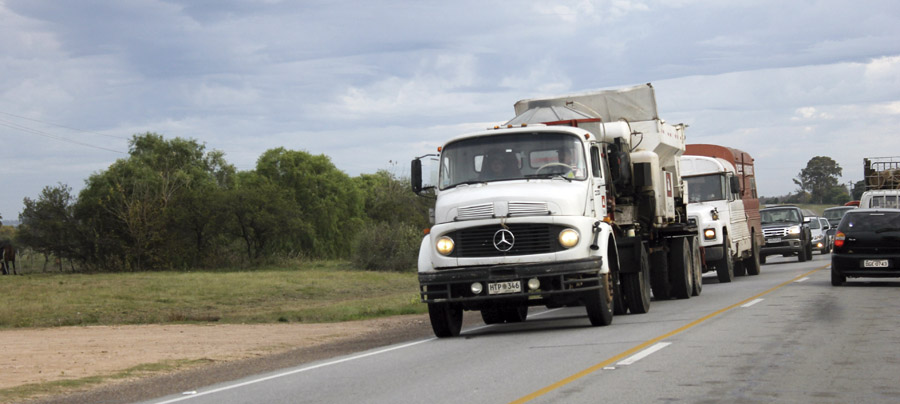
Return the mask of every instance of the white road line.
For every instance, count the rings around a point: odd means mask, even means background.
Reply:
[[[253,384],[278,378],[316,369],[359,359],[409,347],[431,341],[437,338],[431,338],[422,340],[377,351],[346,358],[298,369],[244,382],[207,391],[200,392],[192,395],[181,397],[159,402],[156,404],[168,404],[191,399],[202,396],[229,390]]]
[[[755,299],[741,306],[743,308],[751,307],[752,306],[758,303],[763,301],[765,299]]]
[[[796,282],[798,283],[803,282],[809,279],[809,277],[805,277],[801,278],[795,281]]]
[[[672,343],[666,342],[660,342],[642,351],[637,353],[626,359],[617,363],[618,366],[626,365],[630,365],[648,356],[653,353],[666,347]]]

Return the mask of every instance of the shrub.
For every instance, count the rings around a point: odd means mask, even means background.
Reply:
[[[352,262],[359,268],[367,270],[404,272],[409,271],[415,271],[417,263],[418,252],[422,237],[422,232],[412,224],[397,222],[391,223],[379,222],[369,224],[363,227],[353,240],[352,247]]]

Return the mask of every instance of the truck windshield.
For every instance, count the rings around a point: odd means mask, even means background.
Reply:
[[[725,177],[720,174],[705,175],[686,177],[685,180],[688,184],[689,202],[699,202],[719,200],[725,199]]]
[[[782,223],[800,223],[800,218],[796,209],[766,209],[760,211],[761,219],[761,224]]]
[[[465,184],[540,178],[559,178],[571,181],[587,179],[583,143],[577,136],[568,133],[542,132],[521,132],[513,134],[492,135],[462,139],[446,145],[442,151],[439,184],[441,190]]]

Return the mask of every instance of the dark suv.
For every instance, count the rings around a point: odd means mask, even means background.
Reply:
[[[762,231],[765,238],[765,243],[760,252],[760,262],[764,263],[768,255],[780,254],[784,256],[797,255],[800,262],[804,262],[812,258],[812,250],[811,235],[808,223],[811,217],[798,207],[787,205],[770,207],[760,210]]]

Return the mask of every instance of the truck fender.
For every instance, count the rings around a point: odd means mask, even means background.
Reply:
[[[431,259],[431,249],[432,243],[430,234],[424,236],[420,245],[420,248],[418,256],[417,266],[418,272],[423,272],[432,271],[433,267]]]
[[[596,250],[593,250],[591,255],[601,257],[602,261],[602,267],[600,273],[603,274],[609,273],[611,266],[609,261],[610,255],[608,250],[611,238],[613,244],[613,248],[615,248],[615,240],[612,234],[612,227],[607,223],[601,222],[599,226],[599,233],[597,239],[597,246],[600,247]]]

